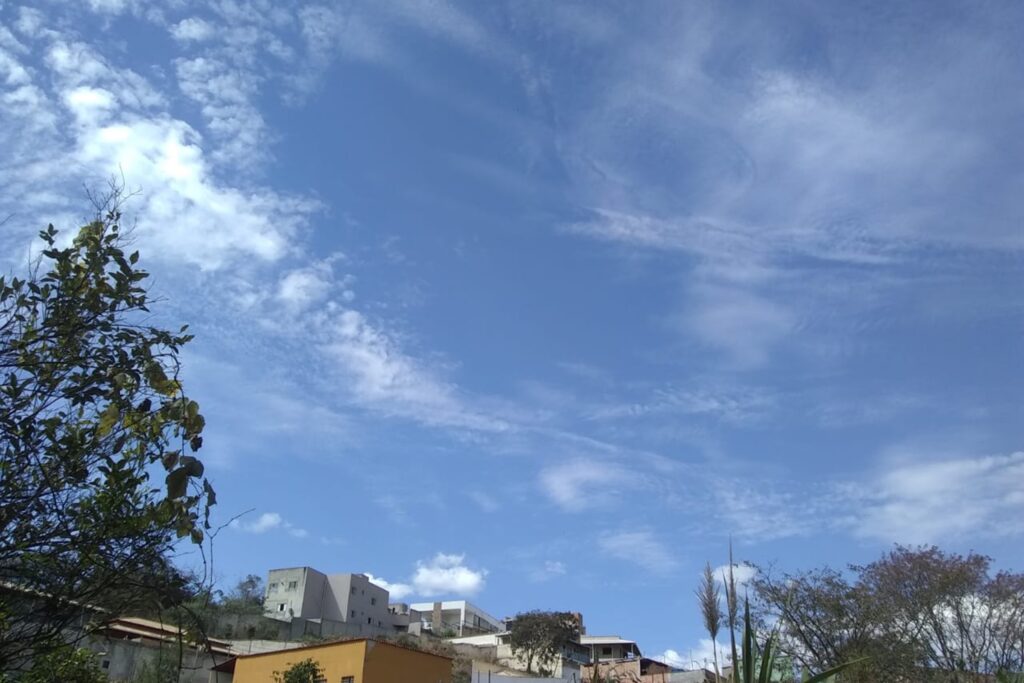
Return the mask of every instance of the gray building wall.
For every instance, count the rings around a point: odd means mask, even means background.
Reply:
[[[321,618],[320,606],[327,586],[327,576],[309,567],[297,567],[271,570],[268,575],[264,607],[266,615],[272,618],[288,621],[294,618]]]
[[[264,604],[265,612],[268,617],[285,621],[296,619],[357,624],[379,630],[391,630],[393,620],[388,608],[388,591],[370,582],[366,576],[359,574],[335,574],[329,576],[309,567],[270,570],[268,575],[266,596]]]

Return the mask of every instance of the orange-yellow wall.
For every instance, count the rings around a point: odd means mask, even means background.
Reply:
[[[452,660],[425,653],[389,645],[385,643],[369,643],[370,648],[366,657],[364,683],[451,683]]]
[[[354,676],[354,683],[367,683],[363,670],[364,655],[367,641],[355,641],[346,643],[335,643],[328,646],[305,649],[289,650],[247,657],[240,657],[236,662],[233,683],[273,683],[275,671],[283,672],[293,664],[309,658],[314,659],[324,671],[326,680],[330,683],[340,683],[342,676]]]

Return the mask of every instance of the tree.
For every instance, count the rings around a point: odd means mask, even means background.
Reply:
[[[308,658],[292,665],[283,672],[275,671],[273,675],[275,683],[320,683],[323,679],[324,673],[318,662],[310,658]]]
[[[198,404],[185,396],[179,377],[179,351],[191,338],[185,327],[173,332],[151,325],[145,271],[138,268],[138,252],[127,254],[115,195],[112,206],[82,228],[69,246],[61,246],[53,225],[39,233],[44,249],[25,277],[0,277],[0,586],[0,670],[12,669],[60,646],[104,607],[114,613],[183,599],[169,558],[178,538],[201,544],[215,494],[193,452],[201,448],[204,423]]]
[[[710,562],[707,562],[703,573],[701,582],[696,592],[705,629],[712,640],[715,677],[717,683],[720,676],[717,654],[717,637],[723,617],[720,602],[721,592],[716,582]]]
[[[549,612],[536,610],[517,614],[509,625],[509,641],[513,654],[524,659],[529,673],[534,673],[533,665],[536,661],[539,670],[549,670],[547,665],[553,665],[556,657],[560,655],[566,645],[578,639],[579,635],[579,621],[572,612]]]
[[[773,578],[765,573],[754,584],[758,600],[765,612],[781,620],[780,645],[802,665],[816,670],[865,656],[871,657],[844,674],[849,681],[982,681],[999,672],[1017,672],[1024,669],[1024,575],[1007,573],[990,575],[990,558],[975,554],[961,555],[946,553],[935,547],[910,548],[898,546],[872,564],[850,567],[848,575],[826,568]]]
[[[83,649],[77,649],[70,647],[62,647],[51,651],[35,661],[32,668],[18,679],[19,683],[51,683],[58,681],[65,683],[106,683],[108,679],[98,665],[96,653]]]
[[[262,613],[265,593],[263,580],[259,575],[250,574],[238,582],[222,601],[222,605],[229,609]]]

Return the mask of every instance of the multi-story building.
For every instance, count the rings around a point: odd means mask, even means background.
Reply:
[[[272,569],[268,576],[264,607],[265,615],[274,619],[302,625],[301,629],[293,629],[293,636],[300,637],[307,634],[328,635],[339,633],[351,635],[372,635],[380,632],[393,630],[392,617],[388,610],[388,591],[374,584],[363,574],[325,574],[309,567]]]
[[[616,635],[608,636],[593,636],[583,635],[578,639],[581,644],[590,648],[592,661],[598,661],[639,658],[641,654],[636,642],[624,639]]]
[[[490,615],[478,607],[464,600],[427,603],[415,603],[408,606],[408,612],[410,616],[410,626],[418,614],[422,630],[429,631],[436,635],[444,637],[459,637],[503,631],[505,626],[502,621]]]

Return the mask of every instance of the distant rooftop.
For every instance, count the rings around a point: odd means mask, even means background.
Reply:
[[[597,635],[582,635],[579,640],[580,643],[588,645],[597,644],[631,644],[635,645],[636,641],[624,639],[616,635],[601,636]]]

